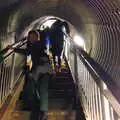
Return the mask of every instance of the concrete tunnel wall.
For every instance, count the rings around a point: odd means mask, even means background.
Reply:
[[[72,24],[76,29],[76,30],[84,36],[85,40],[85,42],[88,54],[98,63],[100,64],[103,69],[107,72],[119,89],[120,87],[120,37],[119,39],[120,33],[120,1],[118,0],[83,0],[30,0],[21,1],[17,0],[10,0],[8,5],[7,0],[4,0],[4,4],[0,6],[0,13],[1,17],[0,22],[0,42],[5,43],[2,47],[2,48],[6,46],[6,45],[11,42],[9,41],[14,39],[15,35],[16,34],[18,38],[24,29],[37,19],[44,16],[55,16],[66,20]]]

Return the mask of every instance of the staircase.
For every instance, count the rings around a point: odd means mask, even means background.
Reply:
[[[82,105],[78,105],[76,106],[76,94],[74,82],[73,80],[70,72],[69,69],[68,69],[56,74],[55,77],[49,81],[48,90],[48,106],[49,110],[48,115],[48,120],[85,120],[83,114],[82,108],[79,107]],[[24,106],[20,100],[18,100],[16,104],[16,107],[14,111],[12,112],[11,117],[9,120],[30,120],[31,110],[31,108]],[[76,109],[77,111],[76,107],[78,107],[79,109],[76,113]],[[77,113],[77,112],[81,110],[81,112]],[[79,113],[79,117],[78,115]]]
[[[57,73],[55,77],[55,78],[50,81],[49,82],[49,112],[48,116],[49,114],[48,120],[76,120],[76,113],[75,109],[76,101],[75,95],[76,95],[75,91],[75,87],[74,82],[71,75],[69,70],[65,71],[60,72],[62,73]]]

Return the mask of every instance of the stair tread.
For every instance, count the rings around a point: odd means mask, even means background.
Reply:
[[[12,120],[30,120],[30,116],[31,112],[27,111],[14,111],[11,116],[12,116],[11,119]]]
[[[70,86],[65,86],[67,85],[62,86],[58,85],[54,85],[56,86],[51,86],[47,89],[74,89],[73,85],[72,87]]]

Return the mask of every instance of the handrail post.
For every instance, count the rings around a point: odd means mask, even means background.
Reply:
[[[78,79],[78,70],[77,57],[76,50],[75,48],[74,59],[74,68],[75,72],[74,70],[75,76],[75,81],[76,93],[76,95],[77,93],[76,98],[78,102],[78,96],[79,98],[78,93],[78,82],[79,84]]]
[[[11,80],[10,87],[10,91],[11,93],[14,86],[13,85],[15,77],[15,73],[14,75],[15,71],[14,72],[15,68],[15,53],[13,53],[12,58],[12,62],[11,75]]]

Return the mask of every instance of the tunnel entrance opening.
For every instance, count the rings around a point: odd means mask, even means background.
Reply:
[[[67,40],[68,39],[74,41],[74,45],[75,44],[79,47],[80,47],[86,51],[87,51],[86,48],[85,37],[84,39],[83,35],[80,34],[72,24],[68,21],[67,21],[64,19],[58,17],[52,16],[44,16],[42,17],[41,17],[33,22],[27,27],[25,29],[20,36],[20,39],[26,36],[27,36],[28,31],[33,30],[31,29],[36,29],[45,30],[48,26],[48,28],[52,28],[51,27],[53,24],[54,23],[58,20],[62,21],[62,22],[66,21],[69,26],[70,32],[69,37],[68,34],[65,36]],[[63,30],[64,32],[64,27]]]
[[[43,30],[47,28],[47,27],[50,28],[51,28],[51,27],[54,23],[55,22],[57,21],[55,19],[51,20],[52,19],[48,20],[41,24],[43,25],[40,26],[40,30]]]

